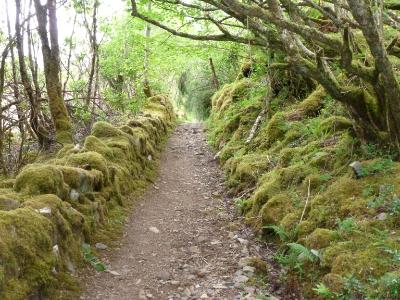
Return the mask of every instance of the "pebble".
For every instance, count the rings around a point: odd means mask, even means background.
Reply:
[[[165,281],[167,281],[171,279],[171,274],[167,271],[161,271],[159,275],[158,274],[157,279]]]
[[[152,226],[152,227],[149,228],[150,231],[157,234],[161,232],[160,231],[158,228]]]
[[[100,250],[104,250],[108,248],[108,246],[102,243],[96,243],[95,246],[95,248]]]

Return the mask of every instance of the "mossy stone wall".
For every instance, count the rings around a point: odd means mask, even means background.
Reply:
[[[144,186],[156,164],[154,158],[175,122],[175,116],[172,106],[167,97],[160,95],[149,98],[140,116],[119,128],[105,122],[99,122],[94,125],[91,135],[87,137],[82,148],[78,149],[68,144],[53,158],[41,164],[32,164],[25,167],[15,179],[0,182],[0,299],[9,300],[26,299],[30,297],[55,297],[54,290],[60,289],[71,280],[71,276],[82,263],[82,242],[89,242],[96,230],[106,222],[113,208],[127,204],[124,196]]]

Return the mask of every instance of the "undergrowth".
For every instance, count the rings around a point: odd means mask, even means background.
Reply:
[[[212,111],[208,122],[209,142],[215,148],[225,172],[228,186],[236,193],[247,195],[235,201],[238,211],[244,215],[248,223],[266,239],[276,239],[281,246],[275,259],[287,270],[287,276],[296,275],[306,299],[399,299],[400,235],[398,231],[400,212],[400,165],[397,161],[399,154],[395,149],[364,143],[358,139],[347,109],[331,99],[320,86],[314,87],[296,84],[289,84],[288,74],[283,71],[277,71],[272,76],[280,79],[271,86],[273,95],[268,114],[263,119],[250,143],[246,143],[255,120],[264,106],[266,91],[264,82],[265,72],[254,73],[249,77],[238,76],[237,80],[221,88],[212,98]],[[357,175],[349,165],[354,162],[359,162],[360,169]],[[302,82],[299,78],[291,77],[292,81]]]

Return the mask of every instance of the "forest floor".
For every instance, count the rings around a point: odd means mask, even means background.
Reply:
[[[279,284],[280,270],[273,263],[273,248],[258,240],[251,230],[247,228],[236,214],[232,199],[227,196],[224,189],[223,176],[207,144],[201,124],[184,124],[177,127],[172,135],[161,158],[159,176],[155,182],[136,203],[125,225],[123,235],[116,247],[108,247],[102,252],[100,257],[109,268],[109,272],[87,272],[83,275],[84,289],[81,299],[106,299],[110,300],[141,299],[275,299],[271,294],[283,299],[300,299],[286,291],[283,285]],[[260,269],[268,270],[267,275],[261,274]]]

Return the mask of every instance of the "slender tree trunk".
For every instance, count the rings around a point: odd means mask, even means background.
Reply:
[[[88,83],[88,87],[86,101],[87,108],[89,109],[90,103],[93,93],[93,84],[95,77],[96,67],[98,54],[97,56],[98,49],[97,36],[97,13],[99,5],[99,1],[95,0],[93,5],[92,26],[91,30],[89,30],[90,39],[91,41],[92,55]]]
[[[217,90],[219,89],[220,85],[217,74],[216,73],[215,67],[213,61],[213,60],[210,56],[209,61],[212,74],[212,80],[214,85]]]
[[[60,75],[60,53],[58,39],[58,30],[56,10],[56,0],[47,0],[47,5],[41,5],[41,0],[34,0],[38,25],[38,30],[42,45],[42,50],[46,85],[49,102],[50,111],[56,132],[56,141],[62,144],[73,143],[72,132],[72,128],[71,124],[62,94],[62,85]],[[47,31],[47,25],[49,25],[49,34]]]
[[[35,133],[38,139],[39,147],[46,149],[50,146],[50,141],[49,134],[45,128],[39,120],[40,107],[36,97],[35,96],[28,74],[25,62],[25,58],[23,45],[23,41],[22,30],[20,22],[21,10],[21,0],[15,0],[16,6],[16,20],[15,24],[16,38],[16,43],[18,55],[19,68],[20,72],[21,80],[25,90],[28,99],[30,104],[30,122],[32,129]]]
[[[69,42],[70,44],[68,55],[66,70],[66,78],[63,85],[63,97],[65,100],[66,91],[67,93],[67,88],[70,76],[70,70],[72,54],[73,44],[73,38],[75,34],[75,30],[77,18],[77,13],[75,13],[73,24],[72,32],[71,33]]]
[[[4,141],[3,117],[3,110],[2,101],[4,89],[5,79],[5,70],[6,60],[8,55],[9,49],[11,45],[9,43],[3,51],[2,56],[1,54],[0,71],[0,162],[2,171],[5,176],[8,173],[3,154],[4,145],[3,141]]]
[[[15,58],[14,47],[11,47],[10,51],[11,55],[12,79],[12,88],[14,97],[17,103],[16,108],[18,120],[18,126],[20,133],[21,138],[19,150],[18,155],[18,169],[21,164],[22,158],[22,154],[26,136],[25,129],[25,125],[26,120],[24,120],[24,113],[21,108],[20,101],[20,96],[17,78],[17,74]],[[11,29],[8,7],[8,1],[6,0],[6,8],[7,24],[8,36],[9,40],[12,40]]]
[[[146,40],[145,44],[144,59],[144,74],[143,87],[143,91],[146,97],[151,97],[152,95],[152,91],[150,86],[149,75],[149,70],[150,50],[150,46],[151,28],[151,24],[147,23],[145,33]],[[151,13],[151,9],[152,9],[151,5],[151,1],[148,1],[147,7],[148,13]]]

